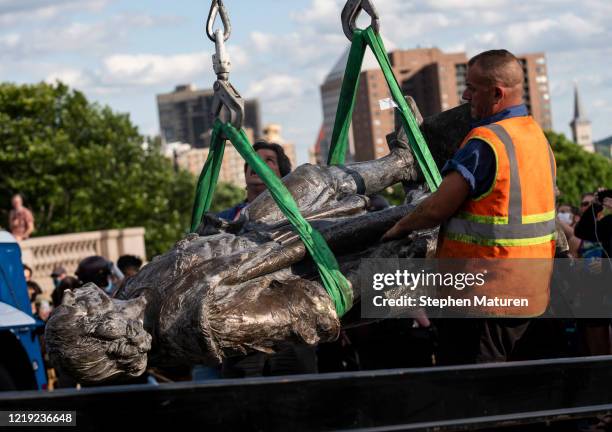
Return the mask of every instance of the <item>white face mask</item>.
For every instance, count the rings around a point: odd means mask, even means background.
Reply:
[[[557,219],[558,217],[559,221],[563,222],[567,224],[571,224],[572,220],[572,214],[567,212],[562,212],[557,214]]]

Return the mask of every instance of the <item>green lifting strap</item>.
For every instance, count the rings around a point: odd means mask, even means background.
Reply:
[[[398,105],[404,127],[412,150],[431,191],[436,191],[442,180],[441,176],[418,125],[402,93],[394,74],[381,37],[369,26],[364,30],[357,29],[354,33],[341,90],[334,126],[328,160],[328,165],[339,165],[344,164],[348,141],[348,134],[354,108],[363,58],[365,54],[366,46],[370,47],[382,70],[392,95],[393,100]]]
[[[230,124],[216,120],[212,133],[210,151],[198,181],[196,196],[192,217],[191,232],[195,231],[201,220],[204,213],[209,210],[218,178],[224,151],[225,141],[223,137],[227,137],[242,157],[264,182],[274,200],[300,236],[306,248],[316,264],[324,286],[333,301],[338,316],[342,317],[352,304],[352,290],[349,283],[342,274],[334,256],[322,235],[317,231],[303,218],[295,201],[280,179],[273,172],[260,158],[254,150],[243,130],[239,131]]]

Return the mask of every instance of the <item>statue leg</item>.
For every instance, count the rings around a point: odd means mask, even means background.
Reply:
[[[387,140],[390,150],[389,154],[376,160],[355,163],[344,166],[322,166],[306,164],[300,166],[290,174],[283,178],[283,182],[296,201],[301,212],[305,216],[325,209],[335,202],[351,195],[370,195],[378,193],[388,187],[401,182],[406,184],[417,181],[420,175],[405,134],[401,130],[401,123],[395,133],[387,135]],[[246,211],[250,220],[262,223],[269,224],[277,222],[285,217],[275,204],[269,193],[265,192],[249,205]],[[409,97],[408,102],[420,124],[422,119],[414,101]]]

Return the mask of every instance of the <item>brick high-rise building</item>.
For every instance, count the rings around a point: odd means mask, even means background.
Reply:
[[[549,84],[546,59],[544,53],[532,53],[526,54],[518,55],[519,61],[521,62],[525,76],[524,89],[524,95],[525,103],[530,113],[544,130],[552,130],[552,120]]]
[[[212,121],[210,116],[213,93],[212,89],[197,90],[194,85],[178,85],[173,92],[157,95],[157,99],[160,127],[162,139],[167,143],[178,142],[188,143],[197,148],[209,147],[210,143],[206,139],[206,132],[212,128]],[[259,137],[261,133],[259,104],[257,100],[245,100],[244,127],[252,129],[255,137]]]
[[[462,101],[461,97],[465,89],[468,59],[465,53],[444,53],[436,48],[394,50],[388,54],[395,74],[404,94],[413,96],[423,116],[430,116],[459,105]],[[394,113],[392,109],[382,109],[379,101],[391,97],[383,75],[375,61],[370,60],[366,57],[360,79],[349,142],[355,160],[360,161],[378,158],[388,153],[385,137],[394,128]],[[524,55],[519,57],[525,72],[525,101],[531,113],[544,129],[551,129],[550,99],[545,57],[542,53]],[[346,58],[346,53],[332,70],[321,87],[323,107],[323,131],[326,138],[321,146],[321,157],[325,160],[327,156]]]

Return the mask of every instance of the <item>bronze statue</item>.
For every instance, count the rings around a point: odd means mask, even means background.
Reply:
[[[268,194],[264,193],[248,206],[240,221],[228,222],[207,214],[196,232],[179,241],[172,250],[153,259],[111,299],[93,283],[66,293],[62,304],[54,312],[46,327],[47,348],[54,365],[81,382],[92,383],[137,376],[143,373],[148,365],[217,364],[221,358],[255,350],[271,352],[287,341],[312,344],[336,339],[341,325],[331,301],[322,285],[303,244]],[[302,165],[283,179],[305,217],[326,238],[353,290],[353,305],[358,301],[357,269],[360,258],[404,256],[422,257],[435,248],[435,231],[417,233],[409,239],[380,244],[381,235],[409,211],[423,195],[421,175],[409,149],[405,135],[400,129],[387,137],[392,152],[381,159],[338,167]],[[462,106],[425,121],[421,126],[439,166],[452,154],[469,127],[469,110]],[[408,190],[406,204],[382,209],[374,208],[369,197],[401,181]],[[411,102],[417,117],[422,120]]]

